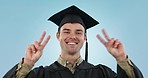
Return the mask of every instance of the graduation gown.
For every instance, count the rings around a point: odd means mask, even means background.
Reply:
[[[28,75],[24,78],[128,78],[128,77],[125,71],[118,65],[117,66],[117,74],[109,68],[106,66],[100,64],[96,66],[93,65],[85,61],[84,61],[78,66],[76,68],[75,72],[73,73],[67,68],[63,66],[56,61],[54,63],[49,66],[44,67],[42,66],[41,66],[30,71]],[[7,73],[6,74],[3,78],[15,78],[16,71],[17,67],[17,65],[15,66]],[[133,64],[135,66],[133,66],[135,74],[135,77],[138,78],[143,78],[143,76],[139,69]]]

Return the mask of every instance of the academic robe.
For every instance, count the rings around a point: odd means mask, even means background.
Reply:
[[[75,72],[73,73],[67,68],[63,66],[56,61],[54,63],[49,66],[44,67],[42,66],[41,66],[30,71],[28,75],[27,74],[26,78],[128,78],[128,77],[125,71],[118,65],[117,66],[117,74],[111,70],[111,69],[106,66],[100,64],[96,66],[93,65],[85,61],[84,61],[78,66],[76,68]],[[3,78],[15,78],[16,71],[17,67],[17,65],[15,66],[7,73],[6,74]],[[138,78],[143,78],[143,76],[139,69],[133,64],[134,71],[135,73],[135,77]]]

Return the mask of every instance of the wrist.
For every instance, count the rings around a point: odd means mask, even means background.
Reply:
[[[24,60],[23,64],[34,66],[34,64],[35,64],[33,60],[26,58],[24,58]]]
[[[117,62],[123,61],[123,60],[127,59],[127,55],[122,55],[124,56],[121,56],[117,58],[116,59]]]

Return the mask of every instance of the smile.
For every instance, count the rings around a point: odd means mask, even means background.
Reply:
[[[66,42],[66,44],[72,45],[79,44],[77,42]]]

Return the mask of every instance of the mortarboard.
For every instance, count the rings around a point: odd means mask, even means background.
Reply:
[[[74,6],[71,6],[55,14],[48,19],[49,20],[56,24],[58,27],[59,25],[58,32],[62,26],[63,25],[66,23],[79,23],[85,28],[85,32],[86,34],[86,30],[100,23],[94,19],[86,13],[77,7],[73,5]],[[88,58],[88,43],[86,39],[86,48],[85,52],[86,50],[85,55],[85,59],[87,62]]]

